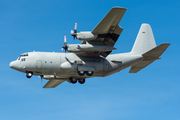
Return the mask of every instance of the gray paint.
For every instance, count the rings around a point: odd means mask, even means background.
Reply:
[[[68,49],[73,53],[68,53],[42,52],[30,52],[22,54],[20,58],[10,63],[10,67],[21,72],[28,73],[27,76],[32,74],[37,76],[41,75],[45,79],[49,80],[43,88],[53,88],[65,81],[72,82],[77,79],[82,85],[85,81],[84,78],[97,77],[103,77],[108,76],[115,73],[132,66],[130,72],[131,73],[135,73],[139,71],[154,61],[159,59],[160,55],[165,51],[170,44],[166,43],[160,45],[156,47],[156,45],[153,34],[152,30],[149,24],[142,24],[131,52],[118,54],[109,55],[114,48],[113,47],[117,40],[123,29],[120,27],[118,25],[124,14],[127,9],[116,7],[110,10],[109,12],[93,30],[92,32],[81,32],[77,34],[82,35],[84,41],[78,45],[70,45]],[[86,74],[83,75],[84,70]]]

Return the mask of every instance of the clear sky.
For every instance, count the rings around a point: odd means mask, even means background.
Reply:
[[[0,120],[58,120],[146,120],[180,120],[180,83],[179,70],[180,36],[180,15],[179,0],[93,0],[89,1],[81,0],[64,0],[66,1],[54,0],[0,0],[0,53],[1,57],[0,64],[1,67],[0,72]],[[141,24],[148,23],[151,25],[157,45],[164,43],[172,43],[161,57],[162,59],[155,62],[136,74],[129,74],[129,68],[120,72],[104,78],[93,78],[87,79],[85,84],[81,85],[77,83],[75,85],[65,82],[54,89],[42,89],[47,80],[42,81],[37,76],[33,76],[31,79],[27,79],[25,74],[14,70],[9,67],[9,63],[17,58],[21,53],[34,51],[62,52],[61,48],[63,45],[63,36],[67,34],[67,42],[73,44],[73,39],[69,31],[74,28],[74,23],[78,22],[78,31],[91,31],[113,6],[118,6],[128,8],[119,25],[124,29],[115,46],[118,49],[112,52],[112,54],[126,52],[130,52]],[[74,43],[81,43],[76,39]]]

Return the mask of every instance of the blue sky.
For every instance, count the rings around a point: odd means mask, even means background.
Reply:
[[[14,119],[23,120],[47,120],[51,119],[74,120],[121,120],[180,120],[180,90],[179,63],[180,42],[179,38],[180,18],[179,14],[180,10],[179,6],[180,2],[177,0],[166,1],[168,0],[107,0],[94,0],[88,1],[78,0],[74,1],[66,0],[67,1],[49,0],[0,0],[0,52],[1,58],[0,67],[1,65],[0,73],[1,77],[0,82],[0,120],[10,120]],[[38,77],[34,76],[30,79],[26,78],[25,74],[9,68],[9,63],[17,58],[21,53],[35,51],[61,52],[61,48],[63,44],[63,36],[67,34],[67,42],[73,44],[73,39],[69,31],[74,28],[74,23],[78,22],[78,31],[91,31],[113,6],[118,6],[128,8],[120,24],[124,29],[115,46],[118,49],[112,52],[112,54],[126,52],[130,52],[141,24],[148,23],[151,25],[157,45],[164,43],[172,43],[161,57],[162,59],[155,62],[146,68],[136,74],[128,74],[129,68],[120,72],[104,78],[93,78],[87,79],[84,85],[77,84],[75,85],[65,82],[54,89],[42,89],[47,80],[44,80],[42,84]],[[75,39],[76,44],[81,42]]]

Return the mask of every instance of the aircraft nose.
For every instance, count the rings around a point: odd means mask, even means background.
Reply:
[[[15,61],[11,61],[13,62],[10,62],[9,66],[12,68],[15,68]]]

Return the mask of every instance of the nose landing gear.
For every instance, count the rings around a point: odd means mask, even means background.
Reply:
[[[33,74],[32,72],[27,72],[26,76],[27,78],[31,78]]]

